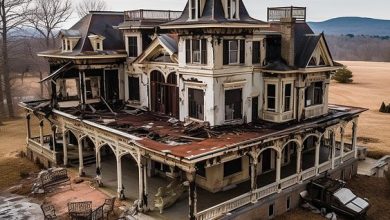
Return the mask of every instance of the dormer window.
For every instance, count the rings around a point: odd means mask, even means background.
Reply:
[[[62,51],[65,52],[72,52],[73,49],[77,44],[81,37],[80,31],[76,30],[61,30],[60,32],[60,36],[62,40]]]
[[[105,38],[105,37],[98,35],[91,35],[87,36],[89,37],[91,44],[95,52],[96,51],[102,51],[104,49],[103,46],[103,41]]]
[[[239,0],[225,0],[227,1],[226,4],[227,7],[226,8],[227,14],[226,12],[227,16],[225,16],[229,19],[238,19],[239,6],[238,1]]]
[[[190,20],[196,20],[201,17],[202,13],[202,10],[204,6],[205,2],[205,0],[190,0],[189,11],[189,15]]]

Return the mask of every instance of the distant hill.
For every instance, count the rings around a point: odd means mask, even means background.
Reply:
[[[325,32],[325,34],[330,35],[345,35],[349,34],[358,35],[381,36],[390,36],[390,20],[384,20],[368,18],[358,17],[340,17],[321,22],[308,22],[313,31],[317,33]]]

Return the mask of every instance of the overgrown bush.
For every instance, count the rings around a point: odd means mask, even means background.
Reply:
[[[341,69],[337,70],[336,74],[331,78],[334,80],[335,80],[340,83],[352,83],[353,81],[353,76],[352,71],[347,68],[348,67],[344,67]]]

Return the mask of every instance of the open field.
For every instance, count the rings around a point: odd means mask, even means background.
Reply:
[[[379,109],[382,102],[390,103],[390,63],[361,62],[347,61],[342,63],[352,70],[354,75],[354,82],[351,84],[341,84],[334,82],[331,83],[329,102],[334,104],[338,104],[362,107],[370,109],[368,111],[362,114],[358,124],[359,128],[358,135],[360,137],[358,144],[370,147],[371,155],[376,157],[380,157],[385,154],[390,154],[390,114],[380,113]]]

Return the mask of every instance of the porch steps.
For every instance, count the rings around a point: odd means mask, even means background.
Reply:
[[[84,166],[92,165],[96,163],[96,156],[94,155],[89,155],[87,156],[83,156],[83,162]],[[73,166],[77,167],[79,163],[79,158],[69,158],[69,163],[72,167]]]

